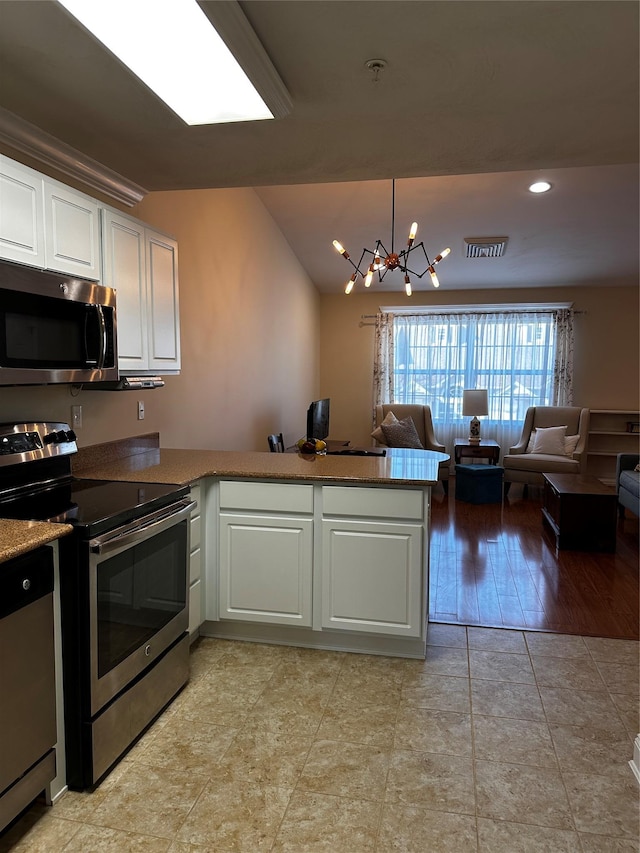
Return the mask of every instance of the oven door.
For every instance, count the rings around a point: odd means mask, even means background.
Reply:
[[[90,711],[93,716],[154,661],[179,637],[188,629],[189,516],[196,503],[184,499],[89,541],[90,676],[91,690]]]

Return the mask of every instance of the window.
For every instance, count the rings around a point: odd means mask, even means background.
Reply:
[[[546,310],[464,311],[378,314],[376,325],[376,404],[387,402],[425,404],[431,407],[434,424],[439,440],[444,443],[463,436],[467,419],[462,416],[462,389],[487,388],[489,401],[489,415],[482,427],[484,436],[496,438],[502,444],[516,442],[528,406],[571,405],[572,310],[550,308]]]

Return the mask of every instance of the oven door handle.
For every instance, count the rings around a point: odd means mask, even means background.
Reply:
[[[196,502],[186,498],[120,527],[104,535],[93,539],[88,542],[91,553],[104,555],[129,548],[144,541],[176,524],[189,515],[196,506]]]

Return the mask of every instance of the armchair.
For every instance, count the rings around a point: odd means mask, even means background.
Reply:
[[[537,485],[543,485],[542,473],[584,473],[586,466],[586,450],[590,412],[588,408],[572,407],[531,407],[527,409],[521,436],[517,444],[509,449],[503,458],[505,491],[507,493],[512,482]],[[531,441],[533,430],[545,430],[551,427],[566,427],[566,438],[573,437],[573,441],[556,443],[556,447],[544,446],[546,442],[538,441],[538,447]]]
[[[430,406],[415,404],[384,404],[376,407],[376,428],[380,425],[391,410],[398,420],[402,420],[410,416],[415,426],[416,430],[424,449],[445,453],[445,446],[437,441],[434,431]],[[444,492],[448,495],[449,462],[441,462],[438,469],[438,479],[442,481]],[[385,445],[382,441],[378,440],[378,443]]]

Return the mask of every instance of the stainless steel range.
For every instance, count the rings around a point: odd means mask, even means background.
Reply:
[[[0,517],[42,520],[72,524],[74,533],[59,540],[67,783],[76,790],[93,787],[188,681],[188,577],[190,500],[187,487],[164,484],[129,483],[75,479],[71,472],[71,457],[77,450],[76,435],[66,423],[36,422],[0,426]]]

